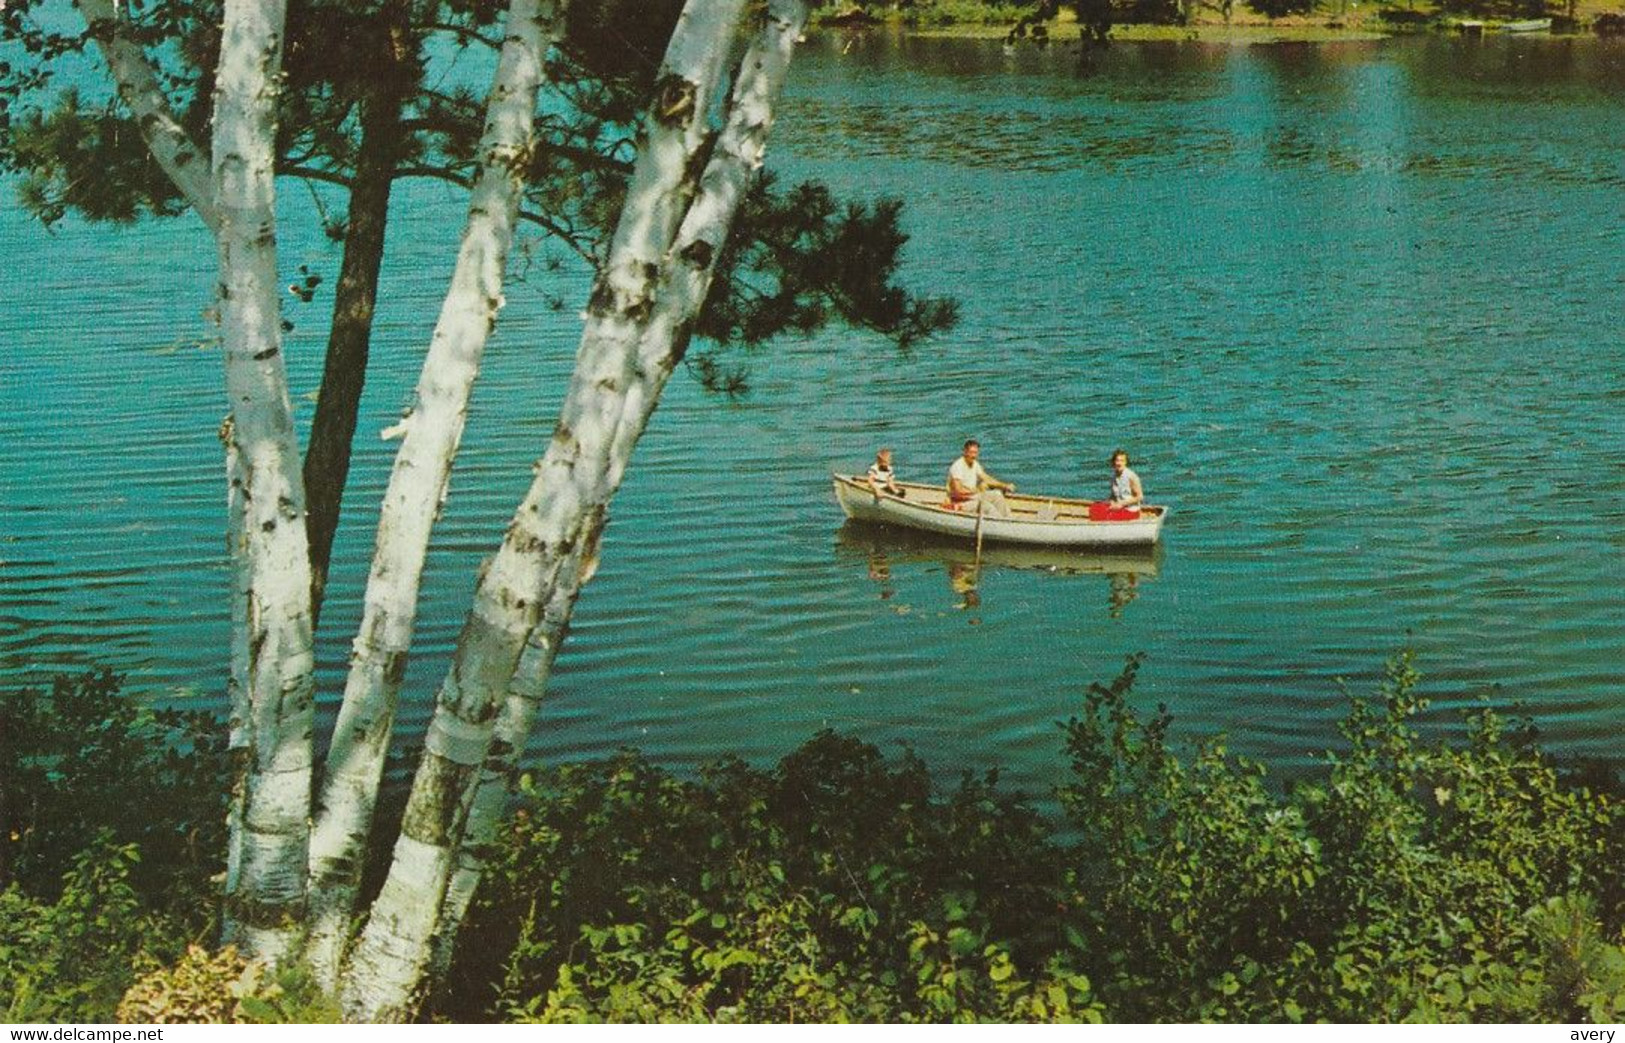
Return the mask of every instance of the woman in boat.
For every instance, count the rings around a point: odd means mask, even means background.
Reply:
[[[1137,474],[1129,468],[1129,456],[1123,449],[1116,449],[1111,457],[1113,477],[1111,482],[1109,508],[1114,511],[1124,512],[1129,516],[1137,517],[1144,499],[1142,484]]]
[[[897,484],[892,466],[892,450],[888,448],[880,448],[877,453],[875,461],[868,467],[867,482],[877,501],[883,493],[899,497],[904,495],[902,488]]]

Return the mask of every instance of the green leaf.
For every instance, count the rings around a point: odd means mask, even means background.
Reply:
[[[258,997],[252,996],[245,996],[240,999],[238,1004],[241,1011],[251,1022],[261,1024],[274,1024],[279,1023],[283,1020],[279,1011],[274,1005]]]

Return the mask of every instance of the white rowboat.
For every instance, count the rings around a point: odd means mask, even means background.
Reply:
[[[1138,519],[1121,521],[1090,521],[1087,500],[1008,493],[1004,494],[1013,516],[1007,519],[983,515],[980,519],[980,539],[990,542],[1056,547],[1148,546],[1156,542],[1169,509],[1162,506],[1145,506]],[[978,515],[974,512],[947,507],[944,486],[900,482],[904,496],[875,496],[864,478],[838,474],[832,477],[837,500],[847,517],[975,540],[978,536]]]

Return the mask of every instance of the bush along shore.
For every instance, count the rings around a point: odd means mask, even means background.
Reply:
[[[1561,771],[1542,751],[1530,722],[1481,708],[1449,742],[1424,742],[1416,727],[1427,706],[1408,657],[1396,658],[1374,696],[1351,701],[1338,746],[1311,777],[1283,787],[1219,740],[1179,743],[1169,714],[1135,700],[1136,658],[1114,682],[1090,686],[1058,733],[1063,781],[1044,808],[1001,788],[996,772],[966,775],[945,790],[913,753],[888,758],[863,741],[822,732],[769,769],[727,759],[682,778],[633,753],[527,773],[441,994],[425,999],[424,1017],[460,1021],[1177,1021],[1619,1021],[1625,1014],[1625,805],[1611,770]],[[0,697],[0,807],[7,831],[0,880],[0,1011],[14,1021],[318,1021],[336,1011],[294,967],[270,972],[213,945],[228,771],[218,724],[206,715],[144,709],[104,672]]]
[[[1090,41],[1178,39],[1244,43],[1248,42],[1342,40],[1421,32],[1493,32],[1504,28],[1524,32],[1548,20],[1550,32],[1625,35],[1625,7],[1615,0],[1245,0],[888,0],[857,0],[825,6],[814,23],[831,32],[888,28],[920,34],[998,38],[1035,43]]]

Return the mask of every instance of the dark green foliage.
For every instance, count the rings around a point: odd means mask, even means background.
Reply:
[[[1383,6],[1378,9],[1377,15],[1387,25],[1397,28],[1415,28],[1429,25],[1437,19],[1437,13],[1433,11],[1421,11],[1407,7]]]
[[[1126,22],[1169,25],[1185,25],[1189,18],[1184,4],[1179,0],[1134,0],[1128,8]]]
[[[672,1003],[663,1016],[735,1019],[951,1018],[940,991],[1025,989],[998,938],[1044,953],[1052,947],[1053,897],[1062,878],[1057,853],[1043,841],[1048,829],[1028,806],[996,791],[994,779],[965,779],[949,799],[934,796],[926,767],[911,755],[887,764],[872,747],[825,732],[767,773],[733,761],[711,767],[695,782],[680,781],[628,753],[606,764],[567,767],[535,777],[462,940],[450,1013],[473,1018],[495,998],[498,1012],[517,1017],[639,1017]],[[629,998],[609,980],[634,966],[644,968],[651,994],[619,1010],[601,1006]],[[1086,983],[1073,983],[1064,997],[1079,1015],[1088,1008]],[[642,947],[659,949],[646,968]]]
[[[105,835],[107,844],[139,847],[142,857],[130,870],[132,884],[143,894],[164,895],[172,904],[207,901],[201,893],[186,894],[180,884],[221,869],[228,774],[224,731],[213,713],[150,707],[120,692],[121,678],[106,670],[56,679],[49,694],[32,689],[0,694],[0,810],[6,834],[0,856],[0,887],[14,883],[32,895],[52,898],[80,852]]]
[[[1272,19],[1295,14],[1305,14],[1311,12],[1315,6],[1314,0],[1247,0],[1248,7]]]
[[[1073,779],[1057,792],[1067,820],[1063,831],[988,779],[967,778],[945,796],[913,755],[888,763],[869,745],[823,734],[766,773],[733,762],[683,782],[628,754],[606,765],[568,767],[536,777],[463,942],[458,1003],[496,1001],[485,1013],[528,1020],[866,1020],[1393,1021],[1602,1020],[1618,1017],[1625,995],[1619,878],[1622,813],[1618,800],[1557,775],[1523,728],[1509,729],[1494,712],[1475,714],[1464,747],[1424,745],[1412,725],[1424,707],[1407,659],[1398,659],[1376,701],[1356,701],[1343,729],[1347,745],[1320,780],[1285,793],[1266,784],[1266,772],[1212,740],[1183,753],[1170,744],[1171,718],[1132,705],[1136,659],[1113,684],[1092,686],[1064,733]],[[454,1016],[477,1017],[479,1008],[447,1006]]]
[[[432,1013],[440,1018],[563,1021],[1286,1021],[1605,1022],[1625,1017],[1625,815],[1611,771],[1560,774],[1541,753],[1530,725],[1480,710],[1456,744],[1425,744],[1416,727],[1426,707],[1408,658],[1399,658],[1373,699],[1355,699],[1324,773],[1285,792],[1217,739],[1181,749],[1167,712],[1134,705],[1135,658],[1113,683],[1091,686],[1063,730],[1070,780],[1058,789],[1059,822],[1000,789],[996,775],[966,776],[945,792],[913,753],[890,758],[854,739],[823,732],[768,770],[729,759],[682,779],[633,754],[529,774],[461,939],[452,977]],[[117,696],[114,678],[93,675],[0,702],[13,884],[0,893],[0,1008],[13,1020],[102,1020],[144,967],[173,966],[130,995],[130,1009],[192,1010],[231,960],[181,954],[208,926],[196,908],[214,866],[193,847],[217,843],[223,763],[219,746],[199,737],[204,721],[143,711]]]
[[[1580,1009],[1555,1003],[1556,988],[1534,1002],[1513,983],[1550,980],[1552,901],[1569,912],[1564,935],[1574,952],[1571,975],[1585,982],[1566,994],[1625,997],[1618,942],[1625,906],[1592,902],[1617,891],[1619,833],[1625,821],[1620,802],[1582,787],[1565,785],[1522,730],[1510,733],[1489,710],[1473,716],[1465,748],[1425,746],[1412,726],[1427,704],[1416,695],[1417,676],[1404,656],[1393,663],[1376,705],[1358,699],[1342,728],[1348,750],[1332,758],[1327,778],[1278,797],[1261,787],[1262,771],[1208,743],[1185,764],[1167,751],[1165,715],[1143,724],[1127,701],[1134,664],[1116,684],[1091,690],[1085,716],[1068,724],[1068,744],[1081,785],[1065,796],[1070,817],[1084,833],[1079,886],[1098,955],[1085,965],[1114,1016],[1132,1020],[1568,1020]]]
[[[149,708],[119,693],[120,678],[105,671],[57,679],[49,695],[31,690],[0,695],[0,809],[5,831],[0,844],[0,1015],[11,1021],[106,1021],[143,960],[167,961],[210,932],[215,896],[210,877],[222,868],[227,771],[222,728],[211,714]]]
[[[0,1019],[13,1023],[68,1020],[87,1022],[108,1022],[126,987],[135,979],[134,962],[143,955],[173,958],[185,942],[175,943],[173,927],[148,911],[147,904],[156,891],[138,892],[131,882],[141,860],[136,845],[118,845],[103,832],[82,850],[72,853],[73,867],[58,884],[58,892],[50,901],[33,898],[15,885],[0,891]]]
[[[151,157],[141,136],[128,120],[109,107],[86,106],[76,90],[65,91],[48,111],[24,111],[10,126],[12,162],[33,172],[17,186],[24,209],[49,227],[74,210],[92,220],[126,223],[146,214],[172,216],[184,212],[185,205],[173,185]]]
[[[1032,0],[1030,10],[1014,23],[1006,40],[1011,43],[1025,37],[1041,44],[1047,43],[1049,36],[1048,23],[1058,17],[1063,7],[1070,8],[1076,17],[1082,39],[1101,47],[1108,43],[1111,28],[1119,20],[1115,0]]]
[[[1298,911],[1319,877],[1318,843],[1305,832],[1301,812],[1278,801],[1263,785],[1264,768],[1228,754],[1221,741],[1209,741],[1184,760],[1168,746],[1171,719],[1162,707],[1146,721],[1128,701],[1139,662],[1136,658],[1113,684],[1092,686],[1082,715],[1064,725],[1074,781],[1058,791],[1063,807],[1080,836],[1075,850],[1074,922],[1083,947],[1095,956],[1094,975],[1103,975],[1116,994],[1113,1015],[1129,1020],[1225,1019],[1232,1013],[1223,999],[1231,971],[1287,959],[1301,934]]]
[[[821,183],[804,183],[780,193],[772,176],[763,176],[752,189],[739,220],[754,234],[729,237],[718,260],[718,271],[732,276],[715,280],[695,333],[718,345],[737,344],[751,349],[787,330],[812,334],[835,318],[882,333],[906,349],[922,339],[952,327],[958,319],[957,303],[950,299],[914,297],[894,282],[907,236],[900,230],[901,201],[886,198],[872,206],[841,202]],[[714,375],[720,373],[710,352],[692,358],[700,377],[715,389]]]

